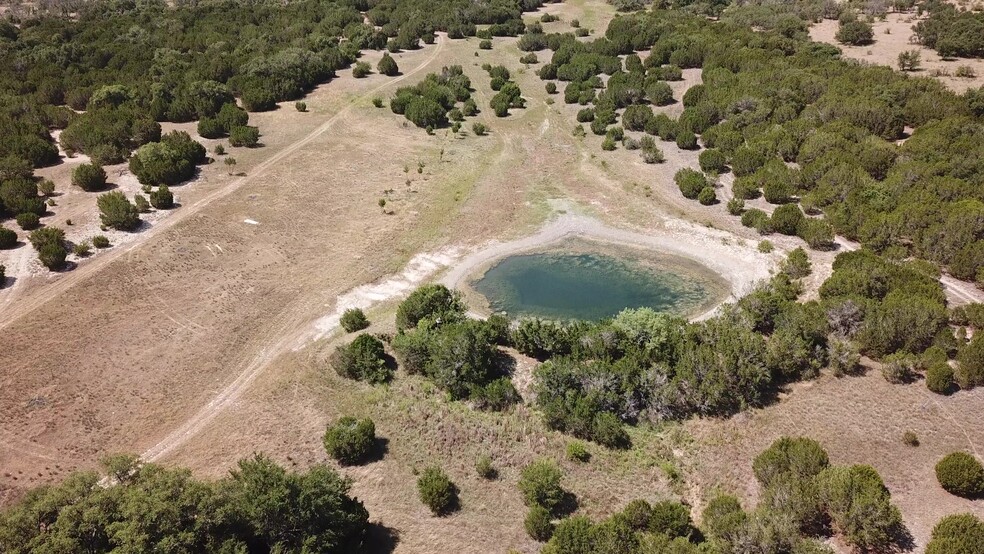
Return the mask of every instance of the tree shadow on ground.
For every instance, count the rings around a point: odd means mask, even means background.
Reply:
[[[375,522],[368,525],[366,536],[360,551],[366,554],[385,554],[393,552],[396,548],[400,541],[400,536],[399,531],[394,528],[387,527],[380,522]]]

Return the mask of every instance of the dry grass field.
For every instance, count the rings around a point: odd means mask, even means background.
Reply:
[[[619,452],[591,446],[592,460],[584,465],[563,458],[567,437],[545,429],[538,415],[524,405],[506,414],[486,414],[447,400],[431,383],[399,373],[392,384],[374,387],[342,379],[326,366],[326,357],[346,338],[330,331],[340,307],[377,298],[368,311],[372,332],[392,332],[397,296],[416,283],[440,278],[445,269],[491,243],[529,235],[558,213],[573,211],[615,227],[674,241],[698,257],[712,252],[753,259],[759,238],[718,206],[703,206],[681,197],[671,178],[679,167],[696,166],[697,154],[662,142],[667,163],[649,166],[633,151],[601,152],[601,136],[573,137],[575,107],[547,95],[533,67],[522,67],[514,39],[496,39],[493,51],[478,50],[478,39],[452,41],[441,36],[435,45],[396,56],[404,77],[353,79],[348,71],[306,97],[309,113],[297,113],[290,104],[250,118],[262,131],[262,149],[231,149],[245,177],[231,176],[221,162],[203,167],[201,177],[174,189],[181,206],[133,236],[113,236],[114,246],[57,275],[29,268],[34,253],[24,246],[26,275],[0,294],[0,338],[11,347],[0,355],[0,504],[16,499],[27,488],[62,478],[72,469],[92,467],[103,454],[128,450],[162,463],[185,465],[206,476],[222,476],[238,459],[260,450],[295,468],[328,460],[320,441],[327,422],[341,415],[371,416],[388,449],[382,461],[342,470],[382,530],[376,540],[401,552],[536,552],[539,547],[523,530],[524,505],[515,485],[521,466],[543,455],[559,461],[584,513],[599,518],[635,499],[683,498],[697,507],[717,488],[734,491],[752,505],[757,495],[750,469],[753,456],[782,434],[809,435],[823,442],[835,463],[872,463],[882,474],[920,546],[939,517],[959,510],[984,515],[984,505],[950,496],[937,487],[931,468],[940,455],[952,450],[984,448],[980,416],[984,391],[931,398],[922,384],[890,385],[876,371],[862,377],[822,379],[795,386],[775,405],[726,420],[700,420],[653,429],[630,429],[634,448]],[[489,135],[456,137],[442,129],[429,136],[389,110],[387,101],[395,89],[451,64],[460,64],[471,80]],[[414,471],[440,463],[460,487],[463,510],[447,518],[433,518],[416,496]],[[97,225],[91,195],[68,189],[71,161],[45,171],[59,186],[57,226],[72,218],[69,239],[83,237]],[[529,103],[502,120],[492,114],[485,62],[508,66]],[[545,30],[568,30],[571,18],[601,34],[614,11],[601,0],[572,0],[543,9],[562,17]],[[799,239],[776,236],[777,253],[757,258],[762,277]],[[479,479],[473,465],[481,454],[490,454],[501,475],[494,482]],[[525,393],[534,361],[515,354],[517,387]],[[812,290],[828,272],[834,253],[819,253]],[[903,430],[915,430],[923,444],[913,449],[900,441]],[[689,71],[674,90],[677,99],[700,75]],[[382,110],[371,105],[377,95],[387,102]]]

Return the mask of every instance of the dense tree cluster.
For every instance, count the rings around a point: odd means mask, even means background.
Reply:
[[[921,44],[937,51],[942,57],[984,57],[984,12],[959,10],[956,6],[946,2],[931,1],[924,3],[923,7],[929,11],[929,16],[913,25],[913,31]]]
[[[332,78],[336,71],[354,62],[362,49],[408,49],[433,40],[435,31],[446,31],[452,39],[475,35],[477,24],[492,24],[491,34],[515,35],[526,31],[520,14],[539,7],[543,0],[498,0],[433,2],[425,0],[389,0],[372,3],[334,0],[308,0],[286,3],[262,0],[250,4],[249,10],[233,9],[226,3],[119,2],[104,0],[81,3],[69,18],[43,9],[26,18],[3,22],[0,55],[0,126],[5,132],[0,157],[13,156],[37,168],[57,162],[58,151],[48,129],[64,129],[60,141],[67,151],[87,154],[98,164],[122,163],[135,148],[160,139],[159,121],[186,122],[200,119],[202,135],[213,139],[231,132],[232,126],[221,115],[237,96],[248,111],[273,109],[277,102],[297,99],[316,85]],[[388,61],[379,70],[389,76],[399,70]]]
[[[533,372],[537,401],[548,426],[612,447],[627,447],[629,438],[621,423],[684,418],[693,415],[727,415],[768,401],[779,383],[814,376],[826,365],[829,325],[820,305],[815,302],[803,304],[795,302],[800,286],[783,272],[735,305],[726,306],[718,316],[696,324],[648,309],[625,310],[610,321],[559,323],[537,320],[522,320],[513,333],[513,344],[522,353],[548,360]]]
[[[553,462],[542,460],[523,468],[519,485],[530,511],[523,522],[531,538],[546,543],[542,551],[553,554],[643,554],[656,553],[697,554],[703,552],[786,552],[798,554],[832,554],[833,550],[824,544],[824,539],[834,533],[860,551],[873,552],[890,551],[905,546],[910,537],[877,471],[868,466],[831,466],[824,448],[808,438],[784,438],[778,440],[754,461],[755,474],[762,489],[761,500],[755,509],[746,511],[736,497],[720,494],[709,499],[702,514],[703,527],[699,529],[693,524],[690,506],[671,500],[652,503],[642,499],[630,501],[622,510],[597,523],[584,516],[565,517],[567,513],[556,508],[567,493],[560,486],[561,472]],[[947,546],[971,545],[980,532],[979,521],[968,515],[942,521],[934,533],[934,541]],[[961,553],[973,550],[952,550]]]
[[[193,479],[190,471],[140,463],[132,456],[113,456],[104,465],[117,484],[106,487],[96,472],[75,473],[60,484],[34,489],[11,509],[0,513],[0,550],[13,554],[41,552],[151,552],[163,549],[174,552],[314,552],[339,553],[355,551],[363,541],[368,523],[368,513],[361,503],[349,494],[350,482],[325,465],[315,465],[303,473],[292,473],[262,455],[240,461],[227,478],[214,482]]]
[[[161,137],[160,142],[151,142],[139,148],[130,159],[129,168],[142,184],[154,186],[159,185],[174,185],[191,178],[194,174],[196,165],[204,163],[207,159],[207,153],[204,147],[183,131],[173,131]]]
[[[397,317],[398,334],[393,338],[392,344],[401,366],[410,374],[421,374],[431,379],[454,399],[470,399],[480,408],[498,410],[507,408],[518,400],[518,395],[506,374],[497,346],[508,343],[508,321],[498,315],[485,320],[475,320],[464,317],[465,307],[458,294],[441,285],[426,285],[414,291],[398,308]]]
[[[473,103],[471,96],[471,83],[460,66],[443,67],[441,74],[428,74],[425,79],[416,85],[398,88],[390,103],[390,108],[394,113],[403,115],[418,127],[432,129],[447,125],[449,120],[448,113],[454,109],[459,102],[465,102],[465,112],[469,101]]]
[[[747,25],[712,21],[675,11],[658,11],[615,17],[603,38],[583,43],[563,34],[546,34],[545,39],[554,56],[539,72],[542,79],[567,81],[565,102],[591,105],[591,129],[601,136],[621,117],[624,128],[674,142],[682,131],[697,134],[701,144],[717,153],[707,168],[731,167],[735,175],[734,195],[745,200],[763,195],[772,203],[800,203],[805,214],[794,231],[814,248],[830,248],[835,232],[893,257],[918,256],[943,266],[960,279],[975,279],[984,267],[984,231],[976,214],[981,209],[984,148],[984,94],[955,95],[936,80],[900,74],[886,67],[860,65],[841,60],[838,49],[809,41],[805,34],[779,23],[769,32],[752,31]],[[654,101],[656,84],[675,77],[680,68],[702,68],[703,82],[683,95],[684,111],[676,121],[662,114],[652,116],[635,106]],[[747,219],[763,232],[774,232],[767,217],[755,213]],[[755,9],[796,11],[788,5],[750,3]],[[809,19],[839,16],[805,9]],[[893,142],[904,137],[905,127],[916,129],[901,147]],[[650,50],[642,63],[634,51]],[[606,86],[598,76],[610,75]]]
[[[833,265],[835,271],[819,289],[835,332],[856,340],[862,351],[876,357],[899,353],[920,354],[935,345],[944,351],[952,353],[956,346],[953,334],[947,326],[948,316],[942,287],[932,274],[926,274],[918,263],[888,261],[867,250],[839,254]]]
[[[876,471],[869,466],[830,466],[827,454],[820,445],[811,439],[782,437],[754,459],[753,470],[762,490],[761,501],[754,511],[744,512],[735,497],[720,496],[710,501],[703,514],[703,521],[710,541],[723,551],[730,551],[742,544],[756,544],[770,551],[793,552],[833,552],[828,549],[820,549],[813,537],[821,537],[833,531],[860,551],[887,551],[906,543],[908,536],[898,510],[891,502],[890,494]]]

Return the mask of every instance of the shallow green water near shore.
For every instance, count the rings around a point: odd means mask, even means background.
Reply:
[[[472,284],[473,288],[487,299],[492,310],[506,313],[511,316],[535,316],[553,319],[575,319],[594,320],[613,316],[625,308],[649,307],[659,311],[686,314],[707,301],[709,293],[700,280],[688,275],[653,267],[632,259],[594,253],[548,252],[509,256],[503,259]]]

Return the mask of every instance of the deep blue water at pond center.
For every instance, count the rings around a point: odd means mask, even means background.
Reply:
[[[506,257],[471,285],[485,297],[493,310],[505,312],[511,316],[536,316],[555,319],[576,319],[593,320],[612,316],[626,308],[650,307],[658,311],[685,313],[707,300],[708,293],[702,284],[692,277],[646,267],[630,260],[601,254],[550,252]]]

